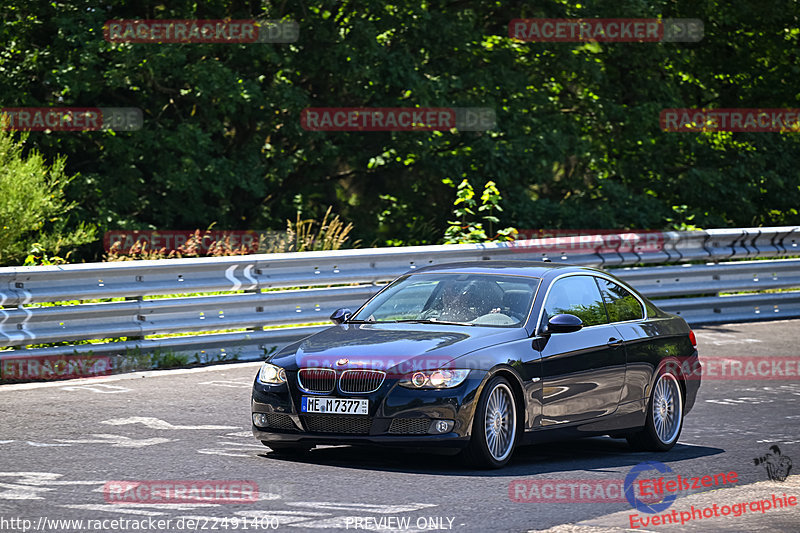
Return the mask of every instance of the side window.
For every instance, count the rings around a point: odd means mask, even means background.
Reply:
[[[609,317],[611,322],[617,322],[642,319],[644,316],[642,306],[632,293],[619,285],[603,278],[597,278],[598,283],[606,305]]]
[[[608,323],[608,317],[597,285],[592,276],[579,276],[564,277],[556,281],[550,290],[545,303],[545,321],[556,314],[567,313],[577,316],[583,321],[584,325],[589,326]]]

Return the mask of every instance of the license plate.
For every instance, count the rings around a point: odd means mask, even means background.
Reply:
[[[369,401],[366,399],[344,399],[340,398],[308,397],[303,396],[301,403],[301,412],[308,413],[342,414],[363,415],[368,415],[368,409]]]

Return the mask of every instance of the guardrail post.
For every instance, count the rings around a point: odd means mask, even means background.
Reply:
[[[125,297],[125,301],[131,301],[142,302],[145,298],[142,296],[133,296],[131,297]],[[132,341],[137,341],[144,340],[144,335],[139,335],[137,336],[130,336],[126,337],[127,340]],[[138,311],[137,312],[137,320],[141,321]]]

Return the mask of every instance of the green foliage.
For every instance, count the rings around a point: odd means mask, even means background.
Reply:
[[[67,258],[75,247],[94,240],[94,227],[85,223],[71,224],[68,215],[76,203],[65,201],[65,187],[75,178],[69,178],[64,175],[65,159],[57,157],[51,167],[46,164],[41,154],[34,150],[25,155],[23,151],[27,136],[16,142],[12,135],[0,127],[0,265],[27,264],[57,264],[65,261],[58,255],[64,252]]]
[[[489,181],[485,184],[483,192],[480,197],[480,205],[475,198],[475,192],[468,180],[464,179],[457,187],[456,199],[454,203],[453,213],[458,220],[450,221],[444,235],[444,244],[463,243],[475,243],[495,241],[512,241],[517,232],[515,228],[508,227],[494,233],[492,227],[500,221],[493,213],[502,211],[500,204],[502,197],[494,181]],[[446,184],[454,186],[453,182],[449,178],[442,181]],[[478,222],[475,215],[486,213],[480,217],[484,222]],[[488,225],[488,235],[484,226],[485,221]]]
[[[121,0],[101,6],[90,1],[5,0],[0,19],[0,106],[131,106],[143,109],[145,127],[137,132],[32,133],[27,143],[53,162],[60,153],[68,156],[65,172],[74,176],[65,201],[76,202],[74,217],[103,229],[201,229],[216,220],[222,229],[283,229],[301,207],[305,218],[321,219],[330,204],[343,220],[356,222],[352,237],[373,245],[436,243],[448,226],[452,196],[441,175],[474,182],[490,175],[505,196],[502,212],[493,207],[478,213],[498,220],[480,220],[489,236],[493,227],[542,228],[676,228],[800,224],[800,135],[789,133],[666,133],[659,128],[658,113],[668,107],[763,108],[797,107],[799,2],[776,0],[767,8],[758,0],[574,2],[556,1],[526,3],[479,0],[416,2],[235,2],[227,0],[143,3]],[[508,38],[509,20],[536,17],[630,17],[700,18],[706,35],[699,43],[533,43]],[[301,30],[296,44],[132,44],[105,42],[101,28],[107,19],[229,19],[295,19]],[[497,128],[484,132],[315,132],[302,129],[299,117],[305,107],[491,107],[497,114]]]

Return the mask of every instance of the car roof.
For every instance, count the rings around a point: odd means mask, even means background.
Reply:
[[[544,262],[537,260],[506,260],[500,261],[488,260],[486,261],[476,261],[431,265],[419,268],[412,272],[439,273],[470,273],[515,275],[541,278],[547,274],[556,271],[560,273],[575,272],[599,272],[593,268],[562,263]]]

